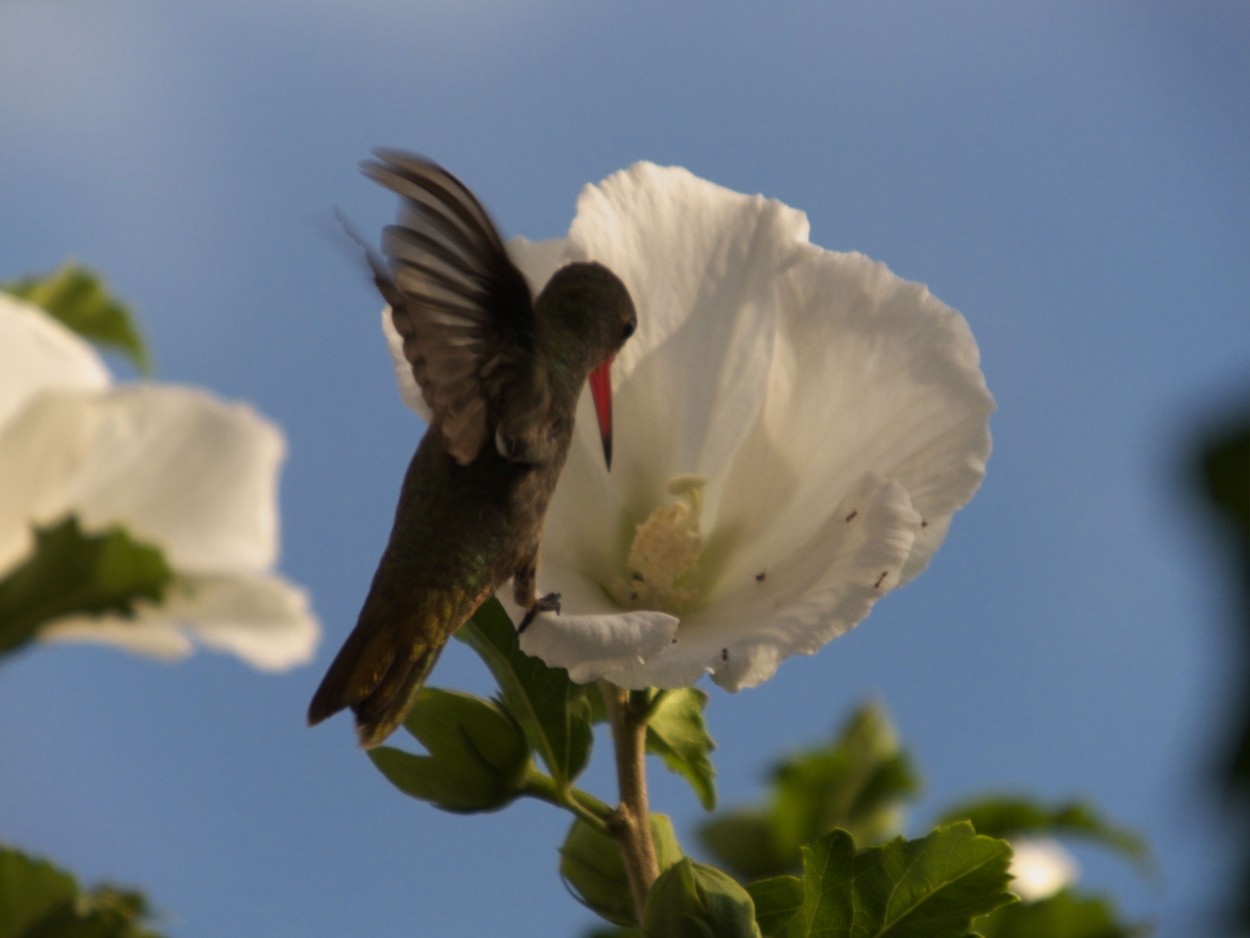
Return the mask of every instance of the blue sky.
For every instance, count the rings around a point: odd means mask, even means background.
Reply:
[[[1217,415],[1250,395],[1250,169],[1250,15],[1243,4],[891,4],[427,3],[382,0],[204,4],[0,1],[0,278],[49,269],[71,255],[98,269],[139,310],[161,377],[251,401],[285,428],[291,448],[283,479],[283,572],[308,587],[328,634],[316,665],[274,678],[212,653],[172,667],[89,646],[39,649],[7,664],[0,675],[0,838],[53,857],[83,876],[145,886],[174,934],[452,934],[573,935],[592,918],[567,896],[554,871],[566,817],[538,804],[487,817],[454,817],[401,798],[352,746],[347,720],[306,731],[304,705],[355,616],[387,533],[399,482],[422,426],[400,403],[376,326],[378,302],[332,220],[336,205],[371,232],[393,217],[392,200],[356,172],[372,145],[412,148],[441,160],[474,188],[507,233],[549,238],[565,232],[579,188],[639,159],[678,164],[727,187],[776,197],[809,213],[815,244],[872,255],[965,313],[999,407],[987,480],[927,572],[816,657],[788,661],[770,684],[732,696],[713,688],[709,714],[723,805],[755,799],[765,767],[787,748],[822,740],[859,700],[882,699],[928,779],[912,832],[950,801],[990,790],[1026,790],[1048,800],[1082,796],[1152,840],[1162,873],[1148,880],[1095,852],[1080,851],[1086,880],[1178,936],[1219,892],[1229,849],[1206,782],[1232,686],[1229,573],[1185,487],[1188,448]],[[689,848],[698,802],[655,764],[652,806],[674,816]],[[440,663],[436,684],[488,692],[484,669],[456,645]],[[613,790],[605,745],[587,784],[607,797]]]

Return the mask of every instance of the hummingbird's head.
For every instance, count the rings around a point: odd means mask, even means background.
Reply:
[[[616,354],[637,327],[637,315],[632,299],[622,281],[606,267],[596,262],[575,262],[560,268],[552,277],[538,298],[536,309],[540,311],[544,331],[555,346],[556,355],[575,369],[579,384],[583,375],[588,375],[593,397],[607,465],[611,467],[612,431],[610,367]]]

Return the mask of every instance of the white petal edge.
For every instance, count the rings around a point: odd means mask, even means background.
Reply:
[[[225,403],[203,391],[168,385],[134,385],[103,392],[46,392],[0,430],[0,477],[6,481],[0,493],[0,570],[30,548],[29,524],[54,522],[68,513],[76,512],[87,529],[97,530],[121,523],[136,537],[159,545],[172,566],[179,571],[206,574],[260,571],[274,563],[277,547],[277,473],[286,447],[280,430],[246,405]]]
[[[90,346],[70,330],[38,307],[0,291],[0,428],[38,394],[51,389],[101,390],[109,385],[109,375],[100,358]]]
[[[839,254],[808,246],[804,261],[790,269],[782,280],[782,313],[767,398],[759,419],[737,453],[726,484],[727,500],[720,522],[729,530],[751,531],[754,544],[773,554],[785,550],[787,544],[806,537],[823,516],[830,498],[840,498],[863,472],[873,472],[903,484],[923,521],[901,579],[906,582],[926,564],[947,530],[951,514],[970,499],[982,480],[990,447],[988,418],[994,406],[979,368],[977,347],[964,318],[932,296],[924,286],[900,279],[883,265],[858,254]],[[733,579],[746,573],[746,557],[724,572]]]
[[[628,670],[644,664],[670,645],[678,626],[677,618],[661,612],[640,611],[597,615],[572,615],[540,614],[520,636],[520,646],[523,652],[541,659],[549,666],[567,669],[571,680],[577,683],[588,683],[605,674]]]
[[[163,604],[139,603],[134,620],[118,616],[76,617],[53,623],[40,630],[39,639],[51,642],[92,642],[112,645],[139,654],[170,660],[188,656],[198,646],[231,653],[259,670],[280,671],[310,662],[320,639],[320,629],[305,592],[281,577],[262,574],[236,577],[181,578]]]

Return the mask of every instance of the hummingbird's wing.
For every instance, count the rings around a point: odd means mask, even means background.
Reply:
[[[478,200],[459,180],[433,162],[400,151],[374,150],[379,161],[362,163],[363,173],[404,199],[398,224],[386,227],[381,247],[388,266],[370,256],[376,284],[391,307],[392,318],[416,380],[453,457],[462,465],[474,461],[484,443],[494,436],[504,394],[533,389],[534,303],[526,279],[510,260],[496,228]]]

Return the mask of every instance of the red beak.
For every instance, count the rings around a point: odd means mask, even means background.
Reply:
[[[609,471],[611,467],[612,451],[612,421],[610,368],[615,357],[614,353],[591,372],[589,379],[604,451],[605,460]]]

